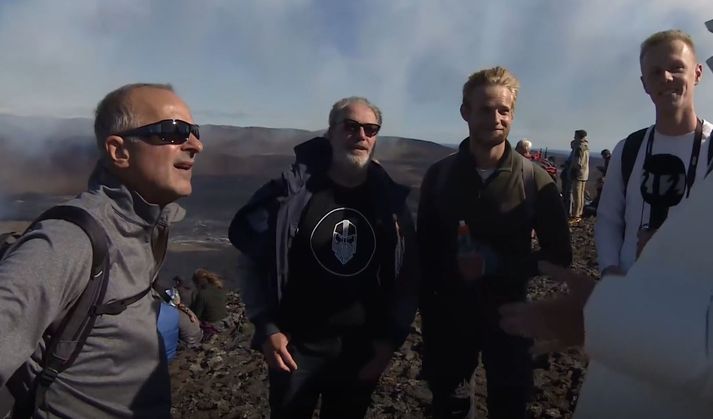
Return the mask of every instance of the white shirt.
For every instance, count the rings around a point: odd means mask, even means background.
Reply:
[[[650,206],[644,203],[640,192],[641,178],[646,152],[646,145],[651,127],[649,127],[637,155],[625,194],[621,168],[621,156],[625,140],[620,141],[614,149],[607,172],[597,212],[597,218],[595,226],[595,239],[600,270],[610,266],[619,266],[626,271],[636,260],[637,236],[640,226],[649,222]],[[678,136],[669,136],[655,132],[651,154],[672,154],[682,161],[687,172],[689,165],[693,146],[694,132]],[[706,173],[709,140],[713,126],[710,122],[703,121],[703,135],[696,172],[696,176],[691,195],[695,192],[696,185],[700,184]],[[669,209],[669,216],[678,211],[679,205]],[[682,202],[686,200],[685,195]]]

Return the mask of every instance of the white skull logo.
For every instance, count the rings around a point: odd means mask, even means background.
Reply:
[[[333,230],[332,249],[336,258],[344,265],[352,259],[356,252],[357,240],[357,230],[355,225],[348,220],[345,219],[335,225]]]

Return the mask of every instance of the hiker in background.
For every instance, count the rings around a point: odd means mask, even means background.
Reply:
[[[611,151],[609,149],[605,149],[601,151],[601,156],[603,160],[604,165],[598,167],[602,175],[602,179],[603,179],[607,176],[606,175],[612,155]]]
[[[556,185],[544,169],[512,150],[507,139],[513,119],[520,84],[514,75],[501,66],[473,73],[464,85],[460,114],[468,126],[469,135],[460,145],[458,152],[436,163],[428,169],[422,184],[417,227],[423,281],[420,304],[424,347],[423,356],[424,375],[433,394],[433,418],[464,417],[471,408],[472,387],[470,395],[456,394],[460,386],[468,384],[478,364],[478,356],[481,352],[487,375],[487,405],[490,418],[525,418],[533,381],[533,369],[528,340],[507,335],[499,329],[497,309],[502,303],[526,300],[528,278],[538,274],[537,261],[545,259],[565,266],[570,264],[572,256],[567,221]],[[539,239],[540,250],[533,253],[531,239],[533,227]]]
[[[321,395],[320,418],[363,418],[371,402],[371,395],[394,353],[405,341],[417,309],[417,253],[414,227],[406,201],[410,189],[394,182],[373,156],[382,120],[382,112],[365,98],[350,97],[335,102],[329,115],[329,127],[325,136],[312,139],[295,147],[296,163],[280,177],[265,184],[236,215],[230,226],[229,239],[241,251],[243,267],[252,265],[253,275],[242,275],[239,285],[249,318],[255,324],[254,347],[261,349],[269,366],[271,418],[311,418]]]
[[[175,357],[180,343],[190,348],[198,345],[201,341],[203,337],[203,332],[201,328],[200,322],[197,317],[186,305],[182,303],[180,295],[176,289],[172,288],[164,291],[157,296],[161,303],[157,326],[164,343],[165,352],[168,362],[172,361]]]
[[[529,159],[531,158],[531,152],[532,142],[528,139],[524,139],[520,140],[516,145],[515,150],[523,156]]]
[[[626,272],[648,240],[664,221],[670,211],[676,211],[676,205],[690,196],[695,182],[705,176],[712,151],[709,139],[713,125],[699,117],[695,112],[694,91],[702,77],[702,66],[698,63],[693,42],[689,35],[676,29],[653,34],[642,43],[639,56],[642,85],[655,107],[655,124],[633,133],[618,143],[614,149],[602,192],[595,229],[595,236],[599,265],[602,274]]]
[[[600,202],[602,189],[606,178],[606,174],[611,158],[611,151],[607,149],[601,150],[601,156],[603,160],[603,165],[596,168],[601,172],[601,177],[597,180],[596,193],[596,197],[589,204],[585,206],[584,211],[584,216],[587,217],[596,215],[598,206]]]
[[[15,399],[15,417],[135,418],[170,418],[170,380],[157,329],[158,305],[152,295],[154,282],[166,253],[169,225],[183,217],[184,211],[172,202],[191,193],[191,169],[197,155],[203,147],[189,109],[168,84],[130,84],[109,93],[97,106],[94,128],[100,158],[89,180],[89,189],[65,205],[85,216],[80,223],[63,219],[47,219],[33,225],[5,255],[0,264],[0,386],[7,384]],[[81,347],[75,360],[64,351],[67,341],[52,351],[52,337],[61,335],[68,316],[74,321],[89,319],[87,344]],[[94,304],[85,290],[96,290],[95,284],[108,285],[104,298]]]
[[[569,169],[572,188],[572,210],[570,220],[570,224],[577,224],[581,222],[585,203],[586,186],[589,175],[589,147],[586,130],[575,130],[572,146],[572,154]]]
[[[193,274],[192,280],[196,288],[195,298],[191,308],[200,321],[206,323],[220,333],[232,326],[226,306],[226,301],[227,297],[224,289],[223,280],[218,274],[199,267]]]

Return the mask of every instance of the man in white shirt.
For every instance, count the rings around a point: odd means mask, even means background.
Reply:
[[[600,269],[603,274],[627,272],[636,259],[637,254],[678,203],[688,198],[695,181],[704,178],[710,156],[708,147],[712,124],[699,118],[694,110],[694,88],[701,81],[702,67],[697,61],[694,45],[689,35],[676,29],[653,34],[642,43],[640,55],[641,79],[644,89],[654,104],[656,111],[655,125],[631,135],[615,147],[598,207],[595,237]]]
[[[687,199],[692,183],[688,175],[684,185],[669,180],[669,186],[675,185],[682,203],[644,249],[646,243],[653,235],[643,235],[624,251],[621,265],[604,265],[603,279],[597,284],[590,279],[555,266],[540,266],[540,271],[568,284],[569,294],[549,302],[511,304],[501,308],[501,327],[509,333],[537,339],[536,352],[553,351],[582,344],[591,361],[575,413],[574,419],[603,418],[713,418],[713,266],[710,262],[710,241],[713,236],[713,224],[707,221],[713,209],[713,178],[703,180],[710,165],[703,159],[696,173],[699,184],[691,199]],[[710,135],[710,126],[694,116],[691,90],[700,79],[702,69],[697,64],[691,72],[692,45],[680,39],[658,44],[659,53],[668,48],[669,56],[687,56],[676,65],[649,73],[651,60],[647,59],[655,40],[685,34],[669,31],[653,35],[642,46],[642,80],[657,109],[655,140],[666,145],[684,143],[688,129],[688,153],[693,152],[696,143],[689,138],[694,117],[697,131],[703,127],[702,140]],[[652,195],[653,183],[644,182],[645,187],[626,195],[627,207],[631,195],[642,196],[638,202],[638,211],[644,213],[642,200],[650,201],[649,215],[658,223],[668,214],[660,209],[673,194]],[[610,165],[620,182],[613,186],[608,170],[607,179],[610,191],[623,189],[621,157]],[[602,231],[600,222],[597,243],[601,261],[615,258],[602,244]],[[670,168],[671,157],[664,157],[652,169]],[[684,138],[660,141],[664,133]],[[657,84],[650,79],[658,73],[664,80]],[[624,197],[620,197],[619,208],[623,218]],[[643,173],[658,175],[660,186],[662,170]],[[687,106],[672,106],[682,101],[687,95]],[[612,275],[623,271],[628,270],[625,277]],[[619,156],[624,145],[618,144]],[[639,172],[645,166],[639,161]],[[713,57],[708,62],[713,70]]]
[[[675,418],[700,419],[713,417],[713,265],[710,261],[713,226],[708,220],[713,210],[713,175],[701,181],[696,194],[684,202],[655,235],[625,276],[606,275],[598,284],[586,277],[557,266],[540,262],[540,271],[568,284],[569,294],[550,301],[509,304],[501,308],[501,327],[508,333],[537,339],[536,352],[559,350],[572,346],[583,346],[591,361],[574,415],[574,419]]]

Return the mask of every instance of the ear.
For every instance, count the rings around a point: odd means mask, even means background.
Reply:
[[[697,64],[697,65],[694,71],[695,79],[695,84],[697,85],[700,81],[702,77],[703,72],[703,68],[701,64]]]
[[[468,116],[470,112],[470,108],[466,103],[462,103],[460,106],[460,112],[462,119],[466,122],[468,122],[469,119]]]
[[[130,153],[129,146],[131,142],[122,137],[113,135],[107,137],[104,144],[107,161],[111,163],[115,167],[124,169],[129,167]]]

